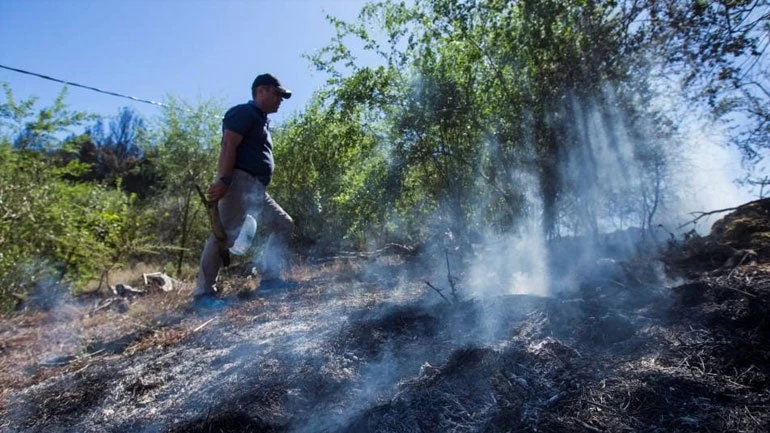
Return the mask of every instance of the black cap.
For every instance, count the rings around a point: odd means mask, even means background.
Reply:
[[[276,77],[269,73],[265,73],[257,76],[252,84],[252,91],[258,87],[263,85],[274,86],[278,89],[284,99],[288,99],[292,96],[292,91],[283,87],[280,83]]]

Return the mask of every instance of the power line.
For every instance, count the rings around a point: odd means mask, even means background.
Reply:
[[[145,103],[162,107],[169,108],[168,105],[160,102],[144,99],[118,93],[104,90],[97,88],[76,83],[60,79],[37,73],[11,67],[0,65],[1,68],[28,75],[34,76],[48,80],[86,89],[109,95],[128,99],[139,102]]]

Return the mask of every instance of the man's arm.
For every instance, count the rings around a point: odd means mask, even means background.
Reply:
[[[225,194],[229,186],[220,180],[222,177],[231,178],[235,163],[237,148],[244,136],[225,128],[222,140],[221,150],[219,155],[217,181],[210,185],[207,196],[210,201],[217,201]]]

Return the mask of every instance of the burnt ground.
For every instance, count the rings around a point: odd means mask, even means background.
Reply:
[[[606,261],[549,297],[504,294],[475,298],[462,293],[458,302],[447,303],[423,282],[433,277],[399,256],[296,267],[293,274],[302,284],[293,291],[264,296],[237,297],[234,293],[255,285],[253,280],[233,274],[228,277],[231,306],[207,314],[187,311],[189,289],[115,301],[109,308],[99,298],[68,301],[46,311],[20,313],[0,321],[1,384],[0,430],[10,432],[620,432],[770,432],[770,270],[763,243],[753,243],[751,251],[725,237],[722,225],[719,234],[671,244],[662,256],[637,257],[624,261]],[[661,258],[667,277],[660,275]]]

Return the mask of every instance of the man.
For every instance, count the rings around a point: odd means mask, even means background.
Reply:
[[[266,189],[271,180],[274,168],[271,137],[268,127],[268,114],[277,112],[283,99],[290,99],[292,92],[281,85],[277,78],[270,74],[261,74],[256,77],[252,85],[252,101],[235,106],[227,111],[223,120],[223,133],[216,180],[210,185],[207,194],[209,200],[217,203],[220,219],[227,236],[227,246],[231,248],[248,213],[269,229],[271,233],[264,250],[262,279],[258,291],[265,291],[292,287],[292,283],[281,280],[280,275],[284,260],[288,238],[294,227],[292,218],[267,194]],[[223,302],[217,299],[214,286],[218,272],[222,265],[222,259],[218,252],[215,238],[212,234],[207,241],[201,256],[197,287],[193,294],[196,303],[206,306],[219,306]]]

